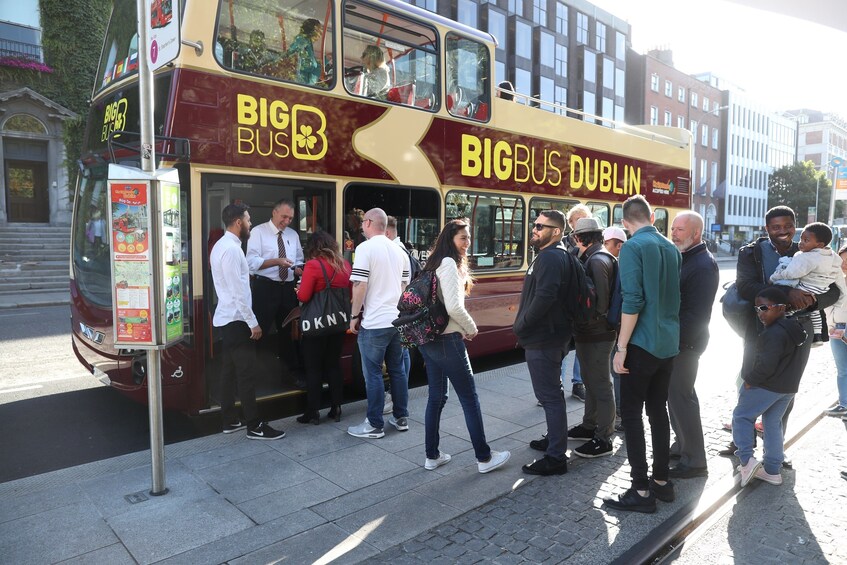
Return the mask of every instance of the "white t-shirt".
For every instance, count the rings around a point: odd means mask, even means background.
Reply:
[[[379,329],[392,327],[392,323],[399,315],[397,304],[404,289],[409,280],[410,264],[408,255],[384,235],[376,235],[357,246],[350,281],[364,282],[368,284],[364,300],[364,313],[361,326],[366,329]]]

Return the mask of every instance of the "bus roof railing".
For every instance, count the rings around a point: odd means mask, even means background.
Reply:
[[[682,148],[690,146],[676,138],[671,137],[646,129],[592,114],[579,110],[570,108],[560,103],[552,102],[496,86],[495,90],[499,93],[503,93],[514,96],[515,100],[520,99],[522,104],[528,107],[543,109],[551,108],[557,113],[573,114],[584,119],[594,120],[602,124],[609,124],[604,126],[640,137]]]
[[[190,140],[186,138],[182,138],[165,136],[156,136],[154,139],[154,147],[161,148],[157,150],[156,157],[161,158],[171,159],[182,162],[190,162]],[[131,131],[115,130],[109,134],[107,145],[111,162],[116,163],[115,148],[124,149],[133,153],[141,154],[140,133]],[[123,136],[136,139],[136,143],[120,141],[116,139]]]

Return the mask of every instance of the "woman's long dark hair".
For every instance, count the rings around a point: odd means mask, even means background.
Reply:
[[[307,259],[311,259],[324,258],[336,271],[344,269],[344,260],[340,253],[338,245],[333,236],[327,232],[322,230],[318,230],[311,235],[307,241],[305,246],[304,253]]]
[[[469,221],[465,218],[450,220],[443,228],[429,252],[424,270],[430,271],[434,273],[441,264],[442,260],[446,257],[453,259],[456,263],[461,277],[465,279],[465,294],[469,294],[474,282],[474,279],[470,270],[467,256],[461,257],[453,241],[456,234],[463,229],[469,229]]]

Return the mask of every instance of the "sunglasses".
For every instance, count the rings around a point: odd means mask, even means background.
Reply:
[[[770,305],[758,305],[754,306],[754,310],[757,312],[764,312],[774,308],[787,306],[784,304],[772,304]]]
[[[545,228],[549,228],[554,229],[558,227],[556,226],[548,225],[539,223],[535,223],[533,227],[534,231],[541,231]]]

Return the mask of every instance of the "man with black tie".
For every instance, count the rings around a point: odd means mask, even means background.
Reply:
[[[247,246],[247,260],[251,275],[255,275],[252,292],[254,309],[259,323],[266,338],[270,333],[271,324],[276,323],[278,338],[277,350],[280,358],[290,371],[298,370],[301,366],[296,345],[291,339],[289,331],[282,327],[283,320],[298,304],[295,289],[295,278],[303,274],[304,256],[298,233],[289,226],[294,217],[294,208],[291,200],[283,199],[275,203],[270,220],[253,228]]]

